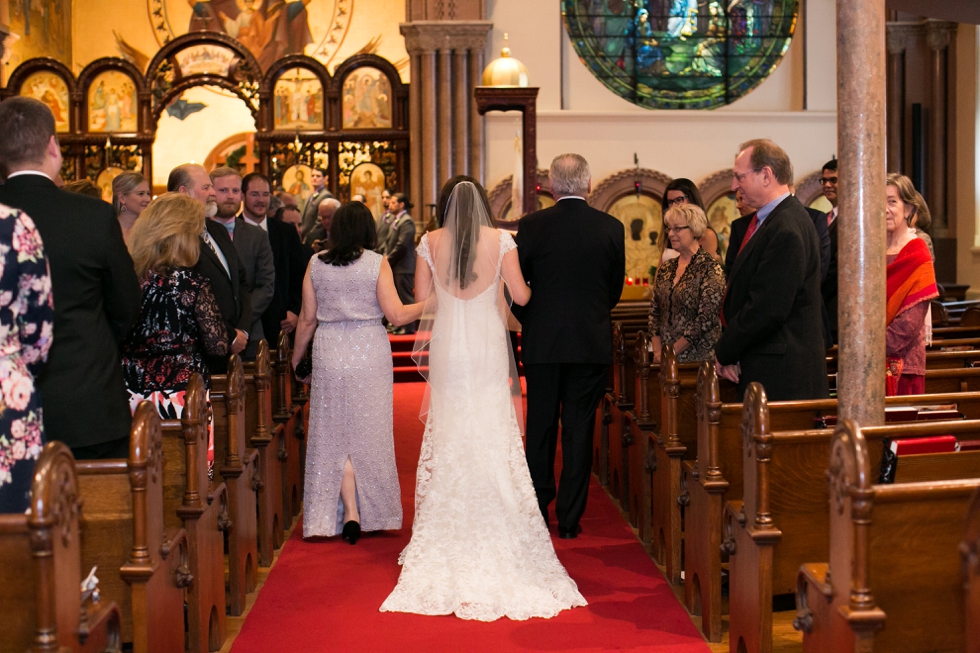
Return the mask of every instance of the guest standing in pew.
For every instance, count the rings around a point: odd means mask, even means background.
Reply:
[[[54,181],[63,164],[52,112],[40,101],[24,97],[12,97],[0,103],[0,123],[5,131],[0,141],[0,163],[10,174],[0,190],[0,202],[22,210],[32,218],[43,241],[50,268],[55,311],[53,341],[48,361],[37,380],[44,408],[44,426],[46,438],[64,442],[78,459],[127,458],[131,420],[119,357],[119,346],[140,313],[140,287],[115,213],[109,203],[59,190]]]
[[[693,204],[706,211],[701,195],[695,183],[687,178],[677,178],[670,181],[665,189],[662,201],[662,216],[665,216],[671,207],[682,204]],[[662,253],[658,267],[679,254],[672,247],[668,235],[668,229],[665,217],[664,218],[660,237],[658,243]],[[713,240],[713,248],[708,246],[708,253],[717,252],[717,235],[712,230]],[[712,237],[702,233],[701,239],[708,240]],[[698,244],[705,246],[704,241]]]
[[[122,230],[124,240],[128,246],[130,233],[135,222],[148,205],[152,198],[149,182],[138,172],[129,171],[118,174],[112,181],[112,202]]]
[[[304,537],[333,536],[341,532],[343,539],[354,545],[362,531],[401,529],[402,519],[401,495],[395,464],[392,407],[392,358],[386,330],[381,323],[382,315],[397,326],[420,318],[423,303],[404,305],[399,299],[387,259],[373,251],[376,244],[375,220],[365,205],[350,201],[337,210],[331,225],[329,248],[311,260],[303,282],[303,302],[295,337],[292,365],[296,369],[313,339],[312,376],[303,525]]]
[[[86,179],[74,181],[66,183],[63,187],[65,191],[82,195],[101,200],[103,198],[101,189],[94,183],[90,180]]]
[[[730,273],[738,254],[740,247],[748,226],[754,216],[756,209],[746,204],[740,190],[735,193],[736,203],[736,208],[740,216],[730,224],[729,244],[726,253],[724,269],[727,277]]]
[[[294,206],[284,205],[276,214],[275,219],[285,225],[295,229],[298,239],[301,232],[301,212]],[[302,267],[304,271],[309,261],[314,254],[313,248],[301,242],[300,245],[302,253],[302,259],[303,263]]]
[[[415,236],[416,232],[415,222],[409,212],[413,205],[404,193],[395,193],[389,202],[390,210],[394,217],[390,225],[385,248],[385,256],[391,267],[399,298],[405,305],[414,302],[414,292],[416,264]],[[395,335],[415,334],[416,328],[414,322],[392,331]]]
[[[41,399],[33,380],[40,373],[51,346],[54,316],[50,277],[43,244],[32,220],[21,211],[0,205],[0,264],[0,326],[6,335],[3,339],[4,356],[0,356],[0,391],[5,408],[0,415],[0,513],[24,513],[28,507],[34,466],[44,442]]]
[[[887,270],[886,331],[886,395],[925,394],[926,318],[931,300],[939,296],[929,249],[925,242],[917,236],[912,226],[916,212],[919,208],[917,194],[910,179],[903,175],[893,173],[888,176],[886,190]]]
[[[714,346],[721,334],[719,314],[725,283],[721,264],[712,258],[698,242],[707,227],[707,219],[702,209],[695,204],[682,204],[669,208],[665,216],[671,247],[680,255],[661,264],[655,277],[650,314],[650,330],[652,338],[654,361],[659,363],[663,344],[673,345],[678,362],[697,362],[714,359]]]
[[[761,382],[770,400],[816,399],[828,397],[828,386],[820,291],[821,260],[819,239],[811,218],[799,200],[789,192],[794,172],[788,155],[772,141],[760,139],[742,143],[734,164],[732,190],[741,192],[747,205],[759,207],[748,226],[728,278],[721,314],[723,333],[715,347],[717,374],[738,384],[740,397],[751,382]]]

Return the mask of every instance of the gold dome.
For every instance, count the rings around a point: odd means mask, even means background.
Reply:
[[[504,37],[504,46],[501,51],[501,56],[489,63],[483,71],[482,82],[483,86],[525,87],[529,86],[528,72],[524,64],[511,56],[511,51],[507,46],[508,36],[505,32]]]

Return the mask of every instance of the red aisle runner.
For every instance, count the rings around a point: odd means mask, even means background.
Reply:
[[[393,533],[366,534],[354,547],[336,538],[309,543],[301,539],[301,524],[295,528],[234,643],[232,653],[263,653],[304,651],[572,651],[584,652],[619,650],[691,653],[709,650],[673,592],[600,486],[593,480],[587,510],[582,521],[583,532],[576,540],[553,539],[558,556],[590,605],[567,611],[550,620],[478,622],[464,621],[453,616],[437,617],[378,612],[378,608],[393,588],[399,575],[398,554],[408,542],[414,505],[415,472],[423,427],[417,415],[424,387],[422,383],[395,384],[395,440],[405,517],[403,530]]]

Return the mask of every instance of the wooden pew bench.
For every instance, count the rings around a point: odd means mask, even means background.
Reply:
[[[211,379],[211,400],[213,420],[215,460],[213,481],[225,484],[228,494],[228,505],[232,526],[226,534],[229,565],[228,578],[228,608],[231,616],[239,616],[244,612],[247,594],[255,590],[257,583],[258,550],[257,545],[257,491],[261,480],[257,471],[258,451],[248,445],[245,430],[245,391],[244,372],[241,359],[236,353],[229,357],[227,375],[213,375]]]
[[[49,442],[42,450],[36,462],[29,509],[25,514],[0,514],[0,560],[5,571],[0,588],[0,613],[3,617],[0,653],[83,652],[117,652],[121,650],[119,607],[111,601],[99,602],[92,593],[80,590],[82,580],[90,573],[81,563],[79,515],[82,510],[72,454],[62,442]],[[103,575],[109,570],[98,570]]]
[[[891,653],[918,653],[926,651],[964,651],[967,644],[961,559],[957,551],[971,497],[980,487],[980,478],[878,485],[867,438],[853,422],[838,424],[829,458],[829,555],[820,562],[810,562],[800,566],[797,589],[797,617],[793,625],[803,632],[803,651],[810,652],[887,651]]]
[[[702,629],[709,641],[721,641],[721,605],[722,565],[727,553],[722,554],[723,512],[725,501],[742,501],[744,476],[742,450],[743,405],[739,403],[722,403],[717,374],[713,366],[705,363],[699,375],[698,424],[698,459],[683,461],[682,491],[688,497],[689,507],[685,512],[684,539],[685,602],[689,612],[702,615]],[[822,426],[827,417],[836,416],[837,404],[835,399],[803,401],[785,401],[768,403],[770,431],[803,431]],[[887,397],[885,406],[938,406],[954,404],[966,419],[980,419],[980,392]],[[928,371],[939,373],[974,373],[978,369]]]
[[[164,523],[168,529],[185,528],[188,542],[188,566],[193,579],[186,590],[188,643],[187,650],[191,653],[206,653],[220,649],[225,638],[226,604],[224,573],[224,535],[233,525],[228,513],[228,493],[225,483],[209,482],[207,461],[208,439],[208,409],[204,381],[200,374],[193,374],[187,388],[182,419],[161,421],[163,435]],[[221,461],[221,452],[216,451],[215,459]]]
[[[302,420],[303,409],[292,402],[292,387],[291,348],[288,334],[280,332],[273,370],[272,393],[273,421],[283,427],[282,435],[283,446],[279,454],[281,466],[283,521],[283,529],[288,529],[300,512],[302,499],[301,440],[305,435]]]
[[[970,652],[980,651],[980,592],[980,491],[976,491],[972,499],[967,516],[965,532],[959,548],[962,559],[963,578],[965,594],[964,611],[966,626],[966,650]]]
[[[761,384],[751,384],[745,398],[741,454],[744,473],[744,499],[727,502],[724,515],[724,538],[729,553],[730,603],[729,638],[733,648],[753,653],[772,651],[772,600],[775,595],[795,592],[799,567],[810,559],[826,559],[830,525],[827,510],[829,498],[826,481],[827,462],[833,436],[832,430],[771,431],[769,427],[769,410]],[[874,475],[880,470],[884,443],[887,439],[949,435],[968,438],[980,435],[980,420],[922,421],[864,429],[870,463]],[[907,481],[947,480],[980,476],[980,452],[900,456],[897,468]]]
[[[188,560],[188,542],[184,529],[169,529],[164,526],[162,433],[156,406],[144,401],[135,411],[131,433],[129,460],[76,461],[78,487],[84,506],[81,516],[81,557],[83,571],[97,566],[102,598],[120,607],[122,643],[132,644],[134,653],[183,651],[185,647],[184,620],[184,590],[192,581]]]

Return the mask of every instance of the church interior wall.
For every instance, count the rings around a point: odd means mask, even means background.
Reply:
[[[980,168],[976,164],[976,153],[980,151],[980,112],[980,85],[977,80],[980,73],[980,26],[961,24],[958,29],[954,45],[956,52],[955,86],[956,92],[951,104],[955,112],[952,126],[956,134],[950,140],[955,150],[951,158],[954,163],[951,167],[953,176],[950,183],[952,205],[950,212],[951,221],[955,220],[957,243],[957,282],[971,285],[971,297],[980,297],[980,227],[977,222],[980,217]]]

